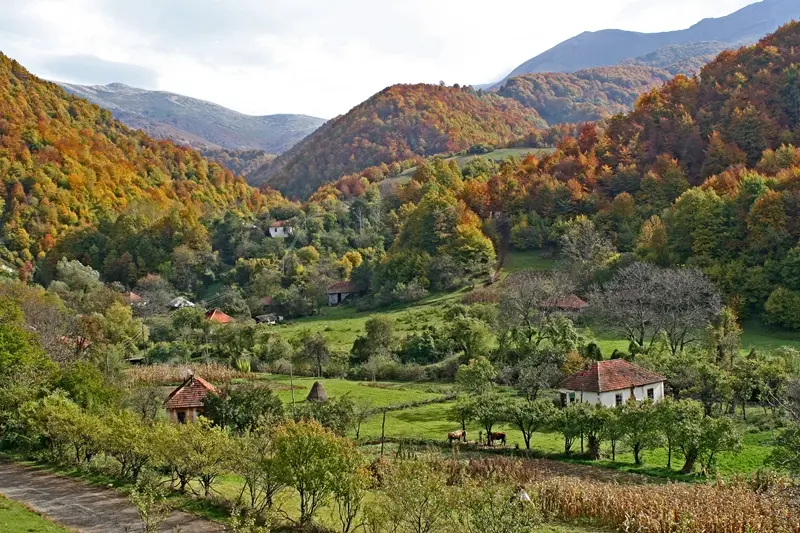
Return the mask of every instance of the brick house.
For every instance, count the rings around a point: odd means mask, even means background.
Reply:
[[[199,415],[203,413],[204,401],[209,393],[218,393],[218,389],[202,378],[193,375],[171,393],[168,397],[164,404],[168,418],[171,422],[178,423],[192,423],[196,422]]]

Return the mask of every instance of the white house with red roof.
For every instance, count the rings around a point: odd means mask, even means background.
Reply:
[[[631,399],[638,401],[650,400],[657,403],[665,398],[665,384],[666,378],[662,375],[645,369],[622,359],[614,359],[596,362],[587,370],[578,372],[566,378],[559,388],[561,405],[566,406],[576,402],[582,402],[612,407],[621,405]]]
[[[218,394],[218,389],[201,377],[193,375],[170,394],[164,404],[168,418],[172,422],[185,424],[196,422],[198,417],[203,411],[205,397],[211,393]]]
[[[277,221],[272,223],[269,229],[270,236],[274,238],[285,238],[293,234],[293,228],[289,221]]]

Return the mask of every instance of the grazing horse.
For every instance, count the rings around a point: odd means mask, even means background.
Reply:
[[[457,430],[459,431],[450,432],[448,435],[448,443],[452,444],[454,440],[457,442],[463,440],[466,444],[467,440],[467,432],[464,430]]]
[[[496,441],[500,441],[504,447],[506,444],[506,434],[503,432],[492,432],[489,436],[489,446],[493,446]]]

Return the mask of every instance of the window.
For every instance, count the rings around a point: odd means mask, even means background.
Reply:
[[[615,395],[615,405],[618,406],[622,405],[623,403],[623,397],[622,393],[619,393]]]
[[[654,388],[648,388],[647,391],[647,398],[650,400],[654,400]]]
[[[567,394],[565,393],[560,393],[560,403],[561,407],[566,407],[567,405]]]
[[[178,411],[177,414],[177,419],[180,424],[185,424],[186,422],[186,412],[184,411]]]

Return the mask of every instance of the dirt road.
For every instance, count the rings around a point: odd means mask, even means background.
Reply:
[[[137,511],[126,498],[110,489],[96,487],[74,480],[39,471],[10,462],[0,461],[0,493],[13,500],[24,503],[60,524],[84,533],[124,533],[128,531],[133,533],[141,531]],[[221,525],[201,519],[183,512],[173,511],[161,531],[170,532],[177,528],[184,532],[199,533],[220,533],[225,530]]]

